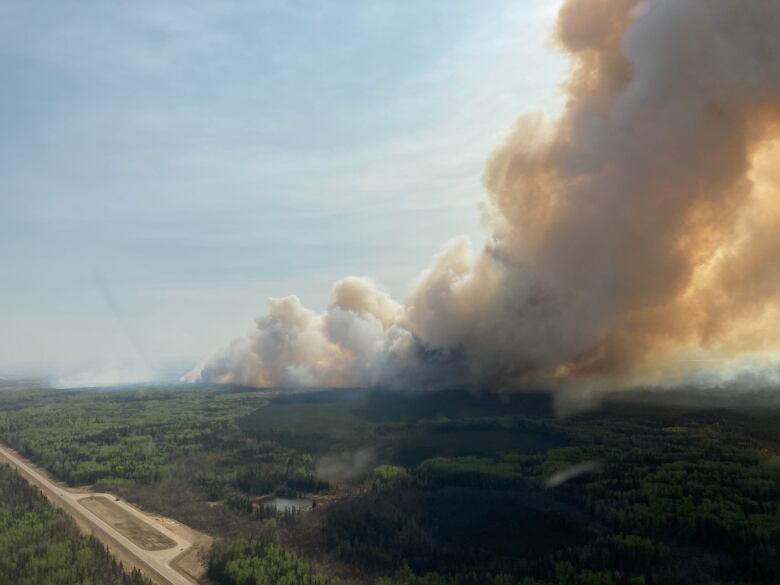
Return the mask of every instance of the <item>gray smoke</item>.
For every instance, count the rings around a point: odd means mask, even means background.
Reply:
[[[349,451],[337,454],[324,456],[318,459],[315,465],[315,474],[317,478],[332,482],[337,482],[357,479],[363,476],[372,468],[375,463],[377,458],[375,450],[369,447],[365,447],[353,451]]]
[[[486,219],[492,234],[483,250],[474,250],[466,239],[453,240],[418,278],[404,302],[396,302],[366,278],[349,277],[335,284],[325,313],[310,312],[295,296],[271,300],[269,313],[256,321],[256,329],[211,359],[190,378],[258,386],[396,386],[437,387],[456,385],[503,387],[534,383],[587,388],[600,384],[674,382],[702,369],[727,372],[732,367],[759,369],[776,359],[780,345],[780,139],[780,1],[771,0],[567,0],[560,11],[554,38],[571,59],[565,110],[554,121],[537,114],[524,115],[490,159],[483,178],[488,193]]]

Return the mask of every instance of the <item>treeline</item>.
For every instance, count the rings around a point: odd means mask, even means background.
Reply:
[[[338,559],[371,575],[397,575],[386,579],[410,584],[519,582],[536,583],[664,583],[685,581],[691,583],[729,582],[776,583],[780,570],[780,479],[764,432],[760,441],[751,438],[750,429],[700,417],[665,415],[618,416],[600,413],[561,421],[545,420],[552,433],[568,437],[568,445],[524,453],[489,452],[494,434],[484,434],[484,444],[469,444],[469,450],[483,455],[431,458],[398,474],[403,480],[369,479],[371,489],[321,510],[322,545]],[[545,480],[554,473],[587,461],[593,462],[591,472],[575,478],[554,489],[545,488]]]
[[[327,490],[330,485],[314,476],[315,457],[276,442],[248,436],[237,426],[240,419],[268,402],[267,394],[259,391],[236,391],[181,389],[157,390],[145,389],[136,391],[94,392],[50,392],[31,399],[28,392],[7,391],[0,394],[0,439],[62,480],[72,485],[93,485],[98,489],[120,493],[133,500],[160,490],[171,481],[194,497],[212,501],[221,501],[238,492],[249,496],[268,495],[290,496]],[[162,513],[175,512],[165,501],[157,510]],[[182,484],[176,478],[186,478]]]
[[[208,576],[222,585],[338,585],[340,581],[326,575],[319,567],[284,549],[270,536],[257,538],[236,540],[231,542],[218,542],[213,546],[209,561]]]
[[[478,572],[483,575],[511,574],[517,576],[528,574],[544,557],[564,548],[586,543],[592,536],[587,527],[555,510],[553,501],[547,499],[535,489],[517,486],[513,489],[416,484],[378,487],[357,497],[332,504],[324,510],[321,527],[324,545],[341,561],[359,568],[369,574],[391,574],[407,565],[416,575]]]
[[[293,585],[320,573],[273,542],[245,540],[267,522],[279,528],[285,542],[293,542],[311,556],[325,557],[347,565],[365,581],[381,579],[385,585],[510,585],[615,583],[632,584],[737,582],[776,583],[780,570],[780,479],[776,470],[780,433],[773,415],[740,419],[732,413],[602,412],[557,420],[540,397],[491,397],[467,393],[367,394],[329,392],[291,395],[269,402],[270,394],[237,390],[229,392],[206,390],[129,392],[0,397],[0,437],[69,482],[90,482],[218,536],[239,539],[216,546],[212,559],[213,575],[224,583],[255,584],[272,577]],[[315,473],[317,457],[368,445],[375,449],[380,466],[362,483],[349,487],[350,495],[303,514],[276,514],[258,504],[259,496],[318,492],[329,488]],[[588,461],[591,471],[552,489],[544,484],[554,473]]]
[[[405,561],[392,575],[373,579],[374,585],[643,585],[653,583],[642,576],[627,577],[625,561],[648,568],[662,560],[665,551],[648,540],[633,536],[612,536],[596,539],[593,543],[558,553],[529,568],[525,575],[488,572],[481,566],[475,566],[470,570],[457,572],[453,567],[445,572],[431,572],[416,574]],[[220,585],[339,585],[342,580],[327,575],[323,568],[280,546],[272,536],[215,543],[210,558],[208,576]],[[671,579],[654,582],[663,583],[675,581]]]
[[[697,556],[704,572],[723,580],[773,583],[780,573],[780,479],[771,464],[772,452],[766,449],[765,441],[758,442],[743,434],[738,426],[713,422],[703,415],[682,420],[646,417],[608,417],[590,415],[566,423],[578,437],[580,445],[567,449],[563,458],[577,460],[599,457],[607,463],[601,472],[563,486],[557,493],[558,498],[588,510],[593,517],[616,532],[630,532],[666,544],[671,551],[694,547],[703,552]],[[557,457],[554,449],[547,458]],[[673,426],[669,422],[685,422]]]
[[[53,507],[37,489],[32,487],[14,470],[6,465],[0,465],[0,583],[19,585],[151,585],[150,581],[135,570],[128,575],[95,537],[83,537],[69,517],[62,511]]]
[[[254,393],[241,394],[191,390],[181,391],[138,390],[119,392],[79,392],[47,395],[48,401],[30,404],[23,392],[6,392],[0,402],[0,439],[71,485],[83,485],[101,482],[105,487],[114,484],[156,484],[175,460],[194,452],[221,450],[223,436],[235,429],[236,419],[263,404],[265,399]]]

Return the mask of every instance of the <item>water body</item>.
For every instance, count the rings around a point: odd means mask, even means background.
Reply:
[[[273,508],[279,512],[283,512],[286,510],[304,511],[309,510],[313,507],[313,501],[308,498],[296,498],[274,497],[264,502],[263,501],[264,506]]]

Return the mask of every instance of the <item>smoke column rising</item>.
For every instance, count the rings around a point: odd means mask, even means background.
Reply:
[[[328,310],[321,315],[304,308],[295,296],[271,300],[269,314],[256,320],[256,329],[208,361],[191,378],[259,386],[406,386],[432,388],[459,385],[500,388],[530,383],[559,384],[669,382],[704,363],[716,369],[738,362],[760,368],[774,361],[780,346],[780,1],[769,0],[567,0],[560,11],[554,38],[572,61],[561,118],[550,121],[538,114],[524,115],[490,158],[483,178],[488,195],[485,214],[491,235],[484,249],[476,252],[464,238],[452,241],[419,277],[404,303],[396,302],[365,278],[348,277],[333,286]]]

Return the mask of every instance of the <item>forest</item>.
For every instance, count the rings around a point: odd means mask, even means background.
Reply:
[[[605,403],[596,410],[563,418],[556,416],[550,396],[538,392],[498,395],[464,392],[371,392],[360,390],[300,392],[240,388],[171,386],[102,391],[0,392],[0,439],[72,484],[91,484],[122,495],[151,511],[163,513],[218,537],[209,562],[210,579],[224,585],[268,583],[373,583],[377,585],[491,585],[563,583],[775,583],[780,570],[780,432],[775,404],[749,410],[714,400],[661,399],[648,401],[644,394]],[[273,495],[310,497],[316,507],[306,512],[275,512],[262,503]]]
[[[66,513],[52,506],[37,488],[31,487],[17,472],[6,465],[0,463],[0,583],[20,585],[152,585],[149,581],[136,570],[128,573],[114,559],[100,542],[93,537],[84,537]]]

